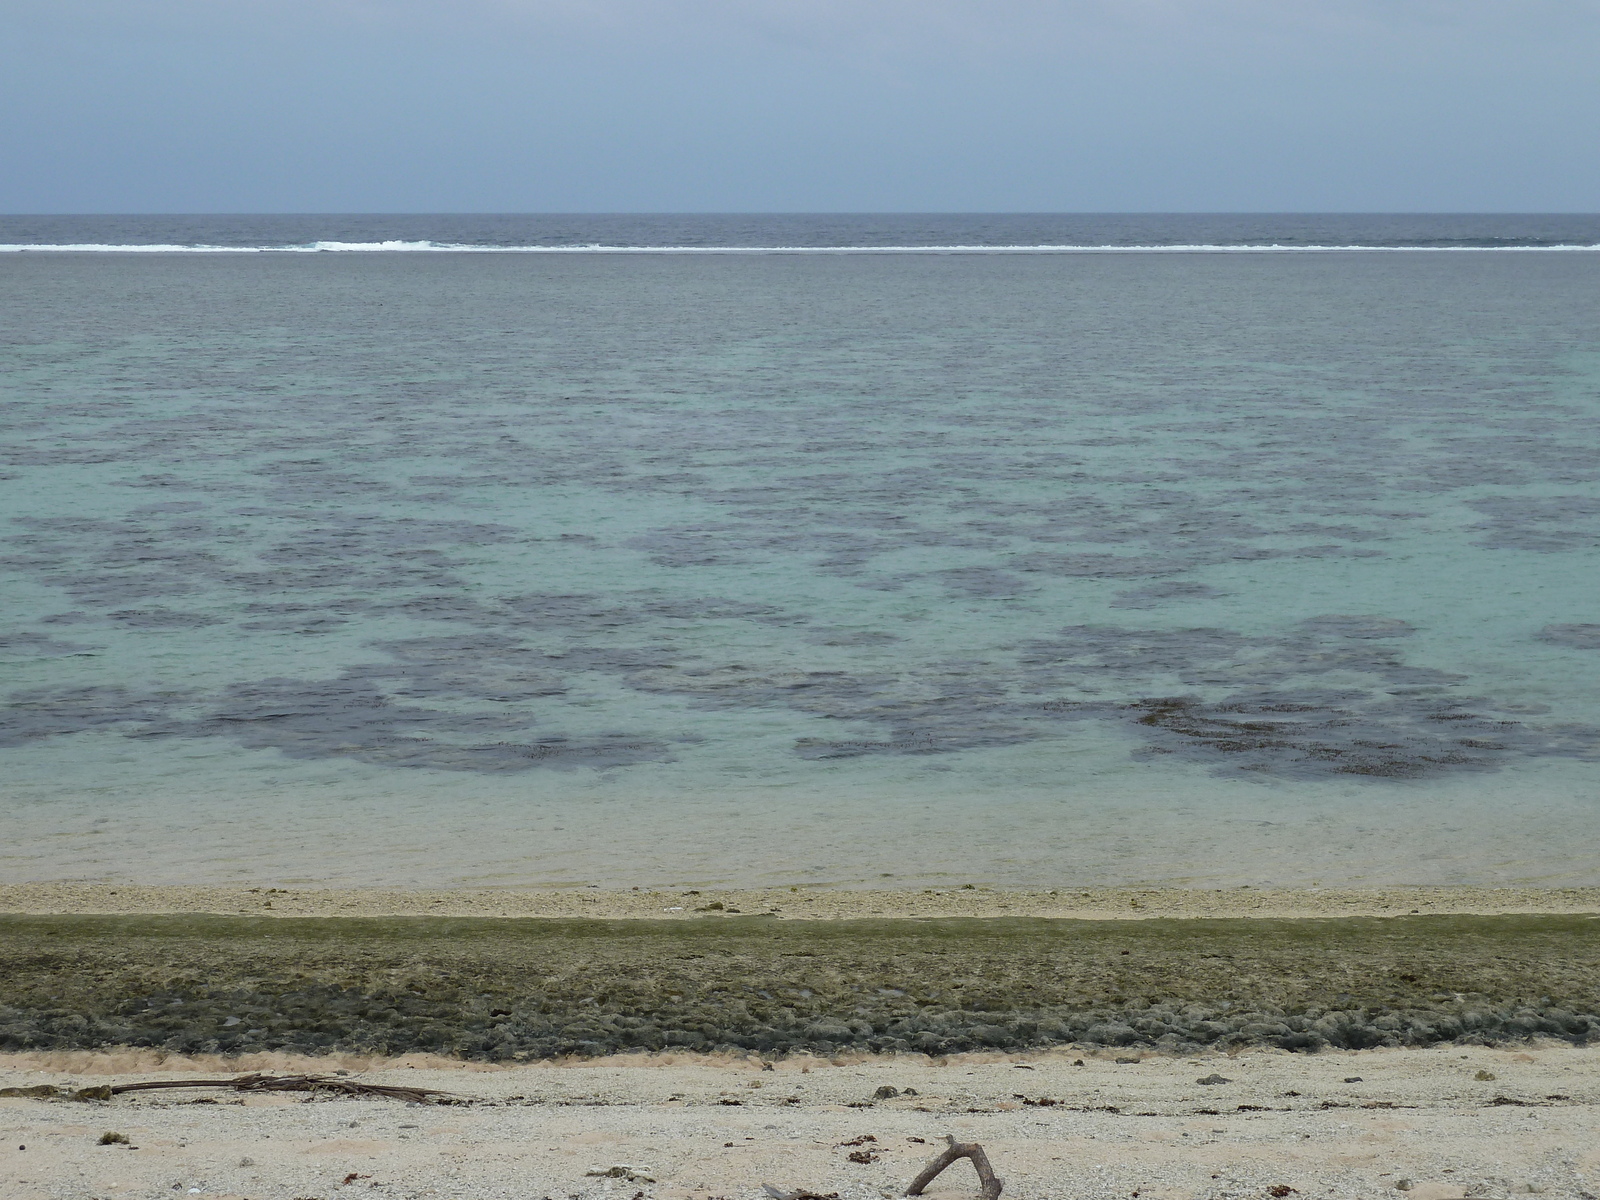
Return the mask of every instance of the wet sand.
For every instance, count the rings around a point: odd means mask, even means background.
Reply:
[[[765,1069],[757,1057],[665,1055],[615,1057],[601,1062],[502,1067],[412,1058],[254,1056],[238,1060],[82,1053],[0,1055],[0,1087],[70,1087],[159,1078],[226,1077],[239,1071],[344,1070],[365,1080],[444,1089],[466,1103],[442,1106],[288,1095],[240,1098],[223,1091],[144,1092],[91,1103],[0,1096],[0,1174],[7,1200],[196,1196],[217,1200],[330,1200],[342,1196],[500,1200],[552,1197],[586,1200],[762,1200],[762,1183],[862,1200],[898,1195],[947,1135],[984,1144],[1011,1200],[1267,1197],[1508,1197],[1524,1193],[1583,1200],[1600,1190],[1600,1050],[1532,1044],[1515,1049],[1445,1047],[1297,1055],[1261,1051],[1176,1057],[1072,1052],[954,1056],[940,1066],[923,1056],[790,1057]],[[927,1192],[937,1200],[977,1195],[974,1172],[958,1161]],[[125,1135],[128,1145],[98,1143],[107,1131]]]

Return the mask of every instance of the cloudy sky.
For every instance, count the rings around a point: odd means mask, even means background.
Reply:
[[[0,212],[569,211],[1600,211],[1600,0],[0,0]]]

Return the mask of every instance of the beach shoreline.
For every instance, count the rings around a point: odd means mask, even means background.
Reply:
[[[764,888],[663,888],[616,890],[577,886],[561,889],[485,888],[334,888],[61,882],[0,883],[0,914],[204,914],[285,917],[427,916],[636,920],[695,920],[759,914],[781,920],[821,921],[961,917],[1029,917],[1081,920],[1392,917],[1405,915],[1600,914],[1600,888],[1477,887],[1277,888],[1108,887],[1005,890],[973,885],[909,890],[807,886]]]
[[[897,1196],[948,1136],[986,1146],[1011,1200],[1218,1200],[1295,1194],[1349,1200],[1387,1193],[1423,1200],[1532,1195],[1591,1200],[1600,1179],[1600,891],[1525,888],[897,890],[454,890],[161,887],[59,883],[0,886],[0,1168],[8,1200],[194,1195],[206,1200],[332,1200],[356,1187],[407,1200],[764,1200],[763,1184],[856,1200]],[[332,1074],[448,1092],[441,1105],[313,1095],[158,1090],[74,1103],[69,1093],[110,1083],[234,1077],[248,1072]],[[976,1195],[972,1171],[960,1161],[927,1190],[935,1200]]]

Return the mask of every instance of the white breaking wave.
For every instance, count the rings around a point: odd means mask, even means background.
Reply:
[[[169,244],[0,244],[0,253],[262,254],[354,253],[660,254],[690,255],[1024,254],[1163,253],[1195,254],[1324,253],[1509,253],[1600,252],[1600,244],[1565,244],[1541,246],[1446,246],[1185,244],[1181,245],[916,245],[894,246],[638,246],[593,244],[552,246],[495,246],[392,240],[377,242],[318,241],[304,244],[244,246]]]

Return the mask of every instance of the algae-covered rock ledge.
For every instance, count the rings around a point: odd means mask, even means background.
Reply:
[[[1553,1038],[1579,1044],[1600,1040],[1600,920],[1580,915],[1110,921],[1023,918],[780,922],[742,917],[696,922],[455,918],[272,918],[191,916],[0,916],[0,1049],[66,1049],[129,1045],[189,1053],[432,1051],[494,1062],[648,1049],[745,1050],[769,1056],[854,1050],[943,1053],[1072,1044],[1167,1052],[1266,1044],[1296,1051]]]

